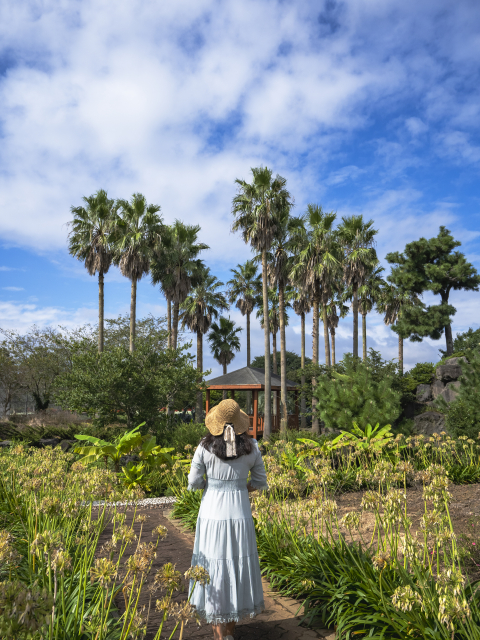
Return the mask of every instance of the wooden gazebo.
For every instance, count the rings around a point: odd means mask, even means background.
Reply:
[[[259,414],[258,400],[259,392],[265,390],[265,369],[250,367],[244,367],[211,380],[207,381],[206,400],[206,413],[211,409],[210,390],[230,392],[230,397],[235,399],[235,391],[251,391],[253,413],[249,414],[250,420],[249,432],[255,439],[259,435],[263,435],[264,427],[264,417]],[[272,432],[279,431],[280,427],[280,398],[281,380],[280,376],[271,373],[271,391],[279,391],[276,395],[276,414],[272,414]],[[287,380],[287,392],[294,392],[295,398],[295,413],[288,415],[288,427],[298,429],[299,423],[298,389],[295,382]]]

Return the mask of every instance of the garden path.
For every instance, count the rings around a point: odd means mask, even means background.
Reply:
[[[235,631],[235,640],[313,640],[317,638],[335,640],[335,633],[331,630],[318,628],[310,629],[300,626],[301,615],[296,615],[301,603],[271,592],[268,583],[263,581],[266,610],[254,619],[244,621],[238,624]],[[168,532],[166,539],[160,542],[157,551],[157,556],[149,576],[151,580],[158,569],[167,562],[172,562],[182,574],[190,567],[194,538],[193,534],[168,517],[168,511],[156,508],[137,511],[137,516],[142,513],[149,516],[143,526],[142,541],[147,542],[152,540],[151,531],[159,525],[167,526]],[[190,622],[184,632],[184,639],[205,639],[213,637],[211,626],[204,623],[201,628]],[[151,611],[146,639],[152,640],[161,620],[160,614],[153,610]],[[168,638],[174,626],[173,621],[165,624],[161,639]],[[111,537],[111,526],[105,529],[100,540],[100,546]],[[148,589],[143,589],[140,606],[145,605],[148,609]],[[133,525],[137,536],[140,531],[140,524],[137,520]],[[174,599],[180,601],[186,599],[186,594],[180,594]],[[131,522],[132,514],[127,511],[127,523]],[[122,611],[122,597],[116,603]],[[154,604],[155,595],[152,599]]]

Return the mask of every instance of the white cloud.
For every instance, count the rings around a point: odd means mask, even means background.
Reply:
[[[24,288],[12,286],[6,286],[8,287],[4,287],[1,289],[8,291],[16,292],[20,291],[24,291]]]
[[[85,308],[70,310],[59,307],[44,307],[31,303],[18,303],[10,301],[0,301],[0,307],[1,329],[12,329],[20,332],[28,330],[34,324],[40,327],[53,326],[61,325],[70,328],[76,327],[89,322],[94,322],[98,318],[98,314],[96,310]]]

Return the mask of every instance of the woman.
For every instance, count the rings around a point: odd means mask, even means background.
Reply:
[[[233,640],[235,622],[246,617],[252,617],[264,610],[263,590],[253,521],[248,495],[249,491],[268,489],[264,464],[256,441],[248,436],[249,418],[234,400],[227,399],[212,409],[206,417],[206,426],[210,432],[200,443],[194,455],[189,476],[189,490],[205,489],[198,516],[192,564],[203,566],[210,574],[210,585],[195,587],[191,600],[201,617],[212,623],[215,640],[227,639]]]

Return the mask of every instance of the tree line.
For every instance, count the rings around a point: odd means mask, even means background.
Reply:
[[[367,315],[373,310],[383,314],[385,322],[398,336],[398,365],[403,372],[403,343],[405,339],[420,341],[427,336],[438,340],[445,333],[447,355],[453,352],[451,321],[456,309],[448,302],[451,290],[479,290],[480,278],[475,269],[456,248],[460,245],[446,228],[440,227],[437,237],[410,242],[403,251],[386,255],[391,271],[386,279],[377,255],[374,222],[357,215],[338,217],[336,212],[327,212],[318,204],[309,204],[305,212],[294,216],[294,198],[287,188],[286,179],[265,167],[251,169],[251,181],[236,179],[236,193],[232,201],[232,232],[238,232],[253,251],[253,258],[231,269],[232,277],[225,285],[210,272],[200,254],[210,247],[198,240],[200,225],[187,225],[178,219],[171,226],[164,223],[159,205],[149,204],[143,194],[135,193],[130,200],[109,198],[105,189],[84,198],[82,206],[73,206],[68,240],[70,253],[83,262],[89,274],[98,277],[99,312],[98,333],[98,353],[104,353],[104,277],[112,265],[118,266],[122,274],[131,281],[129,328],[129,351],[134,353],[136,338],[136,295],[138,282],[149,274],[153,285],[159,287],[167,302],[167,349],[178,349],[179,329],[188,329],[197,335],[197,384],[203,380],[203,336],[207,335],[212,353],[225,372],[240,347],[239,333],[242,329],[222,314],[234,303],[246,319],[247,366],[251,365],[250,323],[255,308],[265,336],[265,362],[270,362],[270,344],[273,348],[272,371],[277,374],[277,335],[280,333],[281,429],[287,426],[286,353],[285,327],[288,323],[288,310],[292,309],[301,319],[301,370],[305,370],[305,315],[313,310],[312,367],[319,365],[320,327],[322,322],[326,368],[335,366],[335,333],[340,319],[353,310],[353,359],[359,359],[359,315],[362,320],[362,358],[367,359]],[[441,298],[439,304],[426,305],[422,297],[428,290]],[[265,398],[271,396],[271,368],[265,367]],[[202,391],[197,390],[196,415],[200,421],[203,410]],[[312,394],[313,430],[319,429],[316,407],[317,398]],[[265,406],[265,435],[269,434],[271,422],[269,402]],[[307,411],[303,397],[301,411]]]

